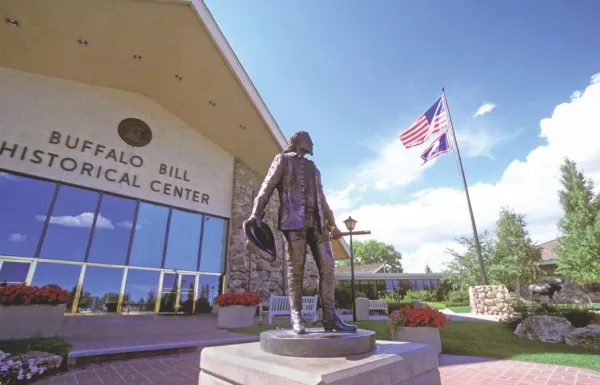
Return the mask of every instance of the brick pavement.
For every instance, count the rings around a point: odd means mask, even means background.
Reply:
[[[474,357],[466,357],[442,355],[440,371],[443,385],[596,385],[600,384],[600,372],[583,369],[552,365],[530,363],[507,360],[493,360]],[[176,356],[168,356],[92,365],[57,376],[36,382],[35,385],[133,385],[198,385],[199,353],[190,353]]]

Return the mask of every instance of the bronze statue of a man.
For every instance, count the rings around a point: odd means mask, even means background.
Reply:
[[[353,332],[357,330],[356,326],[345,324],[335,313],[334,289],[335,285],[334,270],[334,258],[330,237],[339,239],[342,235],[335,223],[333,213],[328,204],[323,192],[320,173],[313,161],[306,159],[305,154],[313,155],[313,144],[308,132],[301,131],[293,134],[290,139],[290,146],[282,153],[275,156],[267,175],[254,202],[252,213],[248,221],[260,221],[274,189],[278,190],[280,201],[278,227],[285,237],[289,295],[291,311],[291,321],[294,332],[298,334],[306,333],[301,315],[302,305],[302,293],[306,254],[306,246],[310,246],[319,274],[319,293],[322,309],[322,320],[325,331]]]

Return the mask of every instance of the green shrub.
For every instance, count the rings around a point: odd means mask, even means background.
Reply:
[[[444,302],[445,302],[447,306],[465,306],[469,305],[469,299],[468,290],[464,289],[458,289],[458,288],[448,292],[447,296]]]
[[[422,290],[418,291],[414,290],[408,290],[404,295],[404,301],[409,301],[420,300],[424,302],[438,302],[438,295],[437,291],[429,290]]]
[[[515,330],[519,323],[530,316],[541,315],[548,315],[564,317],[576,328],[587,326],[592,320],[600,320],[600,315],[589,309],[581,309],[573,307],[566,307],[547,306],[528,303],[522,303],[513,305],[513,313],[500,319],[501,323],[512,330]]]
[[[345,309],[352,309],[352,292],[350,286],[336,286],[334,294],[337,305],[338,308]],[[318,288],[315,286],[308,286],[303,288],[302,293],[303,296],[311,296],[318,295]],[[355,290],[355,298],[366,297],[365,293]],[[320,298],[318,301],[318,305],[320,308]]]

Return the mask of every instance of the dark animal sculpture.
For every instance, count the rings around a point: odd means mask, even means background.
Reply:
[[[543,284],[533,284],[529,285],[529,291],[532,301],[534,301],[534,295],[543,296],[548,296],[551,301],[554,302],[553,296],[556,292],[560,292],[562,289],[562,281],[559,277],[552,282]]]

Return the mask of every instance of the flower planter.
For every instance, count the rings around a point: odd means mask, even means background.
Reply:
[[[233,305],[229,306],[220,306],[218,310],[218,328],[237,328],[253,326],[254,324],[254,318],[256,310],[256,306]]]
[[[34,305],[12,306],[0,306],[0,340],[13,339],[35,338],[37,337],[44,338],[55,337],[59,335],[66,307],[66,304],[58,305]]]
[[[441,340],[439,330],[438,328],[422,327],[405,327],[398,330],[392,332],[392,340],[395,341],[410,342],[428,344],[433,345],[436,347],[438,354],[442,352],[441,345]]]

